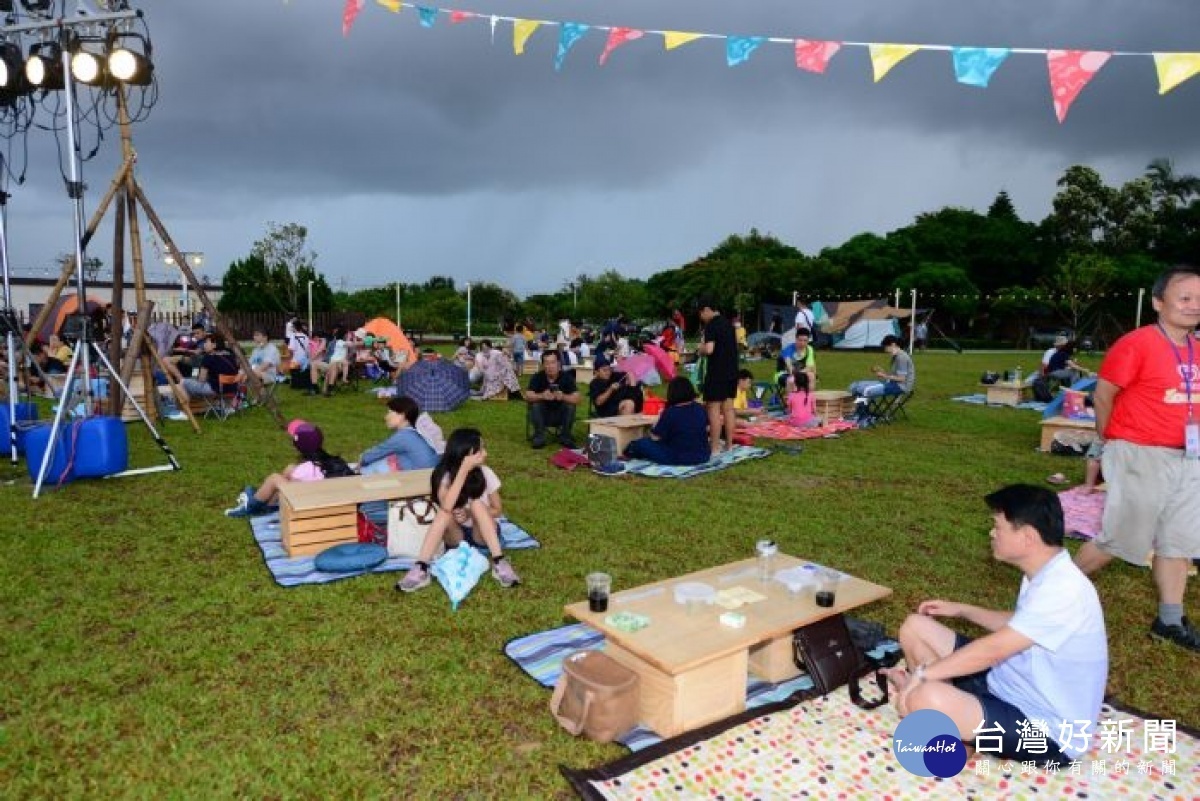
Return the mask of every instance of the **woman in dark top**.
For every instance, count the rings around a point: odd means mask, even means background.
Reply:
[[[704,406],[698,402],[694,387],[686,377],[678,376],[668,383],[666,407],[648,436],[632,441],[627,448],[627,455],[632,458],[639,458],[667,465],[692,465],[706,463],[711,455],[708,438],[708,420]]]

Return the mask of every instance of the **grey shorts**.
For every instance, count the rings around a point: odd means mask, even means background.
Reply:
[[[1167,558],[1194,558],[1200,555],[1200,466],[1200,460],[1185,460],[1181,449],[1142,446],[1119,440],[1105,443],[1102,459],[1102,469],[1108,486],[1101,533],[1094,542],[1102,551],[1136,565],[1144,565],[1150,551]]]

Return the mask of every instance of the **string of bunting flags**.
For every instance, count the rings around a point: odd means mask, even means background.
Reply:
[[[995,301],[1055,301],[1075,298],[1100,299],[1136,297],[1139,293],[1135,291],[1090,293],[1046,292],[1035,290],[1015,290],[1001,293],[958,293],[920,292],[920,296],[923,302],[929,299],[953,299]],[[857,300],[870,297],[891,298],[897,290],[874,292],[849,292],[829,290],[801,292],[799,296],[807,300]],[[907,297],[911,289],[900,289],[902,297]]]
[[[875,82],[879,82],[899,63],[919,51],[949,52],[957,82],[985,89],[1000,66],[1013,54],[1038,55],[1046,57],[1053,105],[1058,122],[1062,123],[1079,93],[1113,57],[1152,58],[1156,69],[1160,96],[1200,73],[1200,52],[1136,52],[1027,48],[994,48],[933,44],[908,44],[818,40],[760,36],[739,36],[716,33],[642,29],[551,20],[537,20],[413,4],[399,0],[375,0],[384,9],[396,13],[407,7],[416,10],[420,26],[432,29],[440,17],[448,17],[452,24],[474,21],[489,22],[493,42],[500,22],[511,26],[513,54],[522,55],[530,38],[541,27],[558,27],[559,38],[553,66],[560,71],[570,50],[592,30],[607,37],[598,63],[603,67],[617,48],[649,36],[660,37],[667,52],[700,39],[724,40],[728,67],[744,64],[762,44],[783,44],[793,48],[797,69],[822,75],[835,54],[844,48],[867,48]],[[347,36],[367,0],[345,0],[342,18],[342,35]]]

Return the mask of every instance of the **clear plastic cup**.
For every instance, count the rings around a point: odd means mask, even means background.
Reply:
[[[612,580],[609,574],[601,572],[593,572],[586,576],[589,607],[590,612],[602,613],[607,611],[611,590]]]

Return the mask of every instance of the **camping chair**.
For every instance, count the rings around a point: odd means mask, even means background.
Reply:
[[[532,406],[527,403],[525,421],[525,437],[527,441],[532,441],[534,434],[534,426],[532,420]],[[547,424],[546,429],[548,441],[551,437],[555,441],[559,440],[562,435],[562,426],[555,424]],[[579,413],[580,409],[577,406],[575,423],[579,421]],[[569,433],[572,439],[575,439],[573,429]]]
[[[239,374],[218,376],[218,393],[212,397],[205,397],[207,405],[204,415],[206,417],[213,416],[220,420],[224,420],[242,408],[246,402],[246,384]]]
[[[903,409],[916,390],[906,393],[875,396],[868,399],[864,411],[860,411],[859,416],[864,423],[868,427],[880,424],[890,424],[901,416],[907,419],[907,412]]]
[[[783,410],[784,405],[779,386],[775,381],[754,381],[751,387],[751,398],[762,400],[764,412],[777,412]]]

